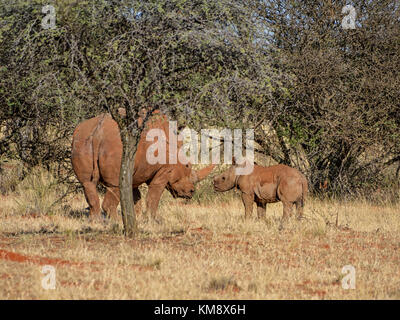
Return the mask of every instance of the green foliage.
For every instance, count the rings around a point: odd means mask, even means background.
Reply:
[[[23,166],[20,162],[14,161],[10,161],[4,157],[0,159],[0,194],[5,195],[9,193],[15,191],[16,185],[20,182],[23,177]]]
[[[264,1],[260,13],[269,23],[271,42],[276,43],[279,70],[290,70],[291,74],[284,85],[289,88],[290,95],[283,98],[286,108],[281,112],[276,113],[274,128],[278,137],[281,153],[272,154],[278,162],[284,162],[301,168],[309,178],[313,190],[318,191],[319,185],[327,180],[329,190],[338,194],[357,194],[357,190],[367,191],[380,185],[384,174],[388,174],[387,167],[392,166],[391,181],[396,180],[394,164],[400,165],[399,123],[400,75],[398,66],[400,62],[400,33],[399,8],[395,1],[359,1],[353,4],[356,10],[356,28],[352,30],[344,30],[341,26],[343,16],[340,11],[348,3],[344,1],[319,2],[289,1]]]
[[[161,0],[144,1],[124,0],[73,1],[69,0],[56,1],[56,28],[46,30],[41,27],[42,9],[49,1],[3,0],[0,4],[0,154],[19,160],[31,167],[41,164],[53,168],[66,179],[70,174],[70,140],[73,130],[80,121],[105,111],[110,112],[124,130],[122,134],[140,134],[134,122],[140,110],[150,107],[159,108],[182,125],[188,125],[198,130],[205,127],[254,128],[259,151],[280,162],[299,167],[308,177],[314,190],[327,179],[332,192],[347,192],[383,181],[382,174],[388,174],[386,168],[400,164],[399,75],[399,32],[398,7],[394,1],[360,1],[357,5],[357,29],[341,30],[341,10],[346,1],[316,2],[293,1]],[[127,119],[118,119],[117,110],[120,106],[127,109]],[[395,177],[396,168],[389,173]]]

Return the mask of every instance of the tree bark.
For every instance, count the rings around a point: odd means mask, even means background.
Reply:
[[[137,138],[133,135],[131,135],[127,132],[123,133],[121,130],[121,138],[123,146],[123,151],[121,164],[119,181],[120,193],[120,199],[122,218],[124,226],[124,235],[131,238],[135,237],[138,231],[134,207],[133,191],[132,187],[134,168],[134,161],[135,155],[137,148]]]

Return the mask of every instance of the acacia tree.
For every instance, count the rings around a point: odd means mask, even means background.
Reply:
[[[7,68],[0,76],[7,89],[2,92],[1,102],[9,107],[9,117],[5,112],[3,124],[17,114],[23,120],[25,111],[33,110],[44,119],[41,126],[56,128],[58,134],[63,127],[57,120],[64,121],[66,112],[72,117],[68,122],[68,129],[62,133],[63,138],[83,118],[101,111],[108,111],[119,125],[123,147],[120,180],[121,206],[125,231],[128,236],[133,236],[137,230],[132,195],[132,178],[135,153],[143,126],[138,126],[139,111],[145,108],[149,111],[145,123],[152,110],[157,108],[174,119],[189,122],[199,129],[207,118],[210,124],[230,126],[237,114],[247,115],[246,108],[255,101],[260,104],[267,99],[276,83],[275,74],[265,53],[259,17],[255,13],[258,1],[155,0],[151,1],[73,1],[63,0],[56,3],[56,28],[44,30],[40,25],[44,15],[40,10],[46,3],[40,0],[28,1],[21,0],[16,2],[6,2],[0,13],[6,22],[0,25],[2,41],[7,43],[0,50],[1,61]],[[117,110],[122,107],[126,109],[126,117],[121,117]],[[27,128],[31,129],[36,116],[32,114],[32,121],[27,123]],[[192,114],[190,120],[183,117],[189,108]],[[43,100],[49,111],[43,114]],[[29,93],[40,92],[40,97]],[[60,118],[53,116],[62,111]],[[6,35],[5,30],[13,31]],[[14,49],[18,54],[11,54]]]
[[[109,18],[102,21],[102,28],[113,37],[107,36],[105,58],[106,62],[99,67],[91,66],[93,73],[90,78],[99,92],[103,92],[104,103],[120,127],[123,149],[120,179],[121,208],[127,235],[134,235],[136,227],[132,191],[132,181],[134,158],[142,127],[137,126],[137,117],[141,109],[153,106],[176,119],[189,106],[198,120],[215,119],[216,110],[221,106],[218,113],[232,107],[229,91],[239,96],[242,92],[244,97],[256,99],[255,92],[243,93],[246,89],[259,87],[269,73],[262,74],[259,70],[266,70],[266,61],[261,45],[254,42],[260,29],[254,16],[256,2],[230,1],[164,1],[158,0],[149,2],[135,1],[108,2],[103,8],[100,16]],[[126,117],[122,119],[116,110],[120,105],[126,109]],[[235,103],[236,109],[244,109],[247,105]],[[218,94],[209,89],[218,88]]]
[[[39,2],[21,1],[1,1],[0,7],[0,154],[19,159],[30,167],[40,164],[47,166],[57,162],[59,169],[68,168],[70,160],[69,149],[65,147],[78,118],[93,113],[93,107],[83,107],[83,100],[74,94],[74,86],[70,70],[62,68],[69,54],[62,40],[63,29],[48,31],[41,28],[41,20],[44,16],[41,11],[42,6]]]
[[[397,176],[400,171],[399,126],[399,8],[397,0],[353,2],[356,9],[356,30],[343,30],[341,11],[346,2],[341,0],[319,2],[275,0],[267,1],[113,1],[109,0],[87,1],[62,0],[55,2],[56,29],[43,29],[41,23],[44,16],[41,9],[49,2],[42,0],[3,0],[0,4],[0,154],[20,159],[30,166],[58,164],[62,168],[70,168],[69,141],[74,128],[81,120],[105,111],[111,113],[120,126],[124,146],[125,170],[131,170],[140,130],[136,123],[138,112],[144,107],[160,108],[172,118],[195,127],[217,127],[256,128],[255,137],[263,152],[279,162],[302,167],[314,187],[329,179],[332,190],[341,193],[377,185],[385,179],[384,170],[397,165]],[[120,181],[126,187],[122,203],[125,225],[135,225],[124,217],[135,217],[130,211],[128,181]],[[127,117],[121,119],[117,111],[121,106],[127,110]],[[121,174],[121,179],[129,179],[129,174]]]
[[[304,168],[314,190],[325,181],[329,181],[328,189],[337,194],[356,194],[358,190],[373,190],[383,183],[385,176],[384,172],[393,164],[400,166],[399,147],[400,122],[399,124],[400,74],[399,70],[400,60],[400,9],[398,1],[393,0],[377,1],[298,1],[275,0],[271,1],[260,1],[260,13],[265,19],[269,32],[271,41],[276,46],[276,61],[280,69],[289,71],[293,77],[286,84],[290,93],[285,100],[286,111],[277,116],[273,125],[279,138],[280,152],[276,154],[278,161],[293,165],[299,165],[294,160],[302,150],[305,155],[301,162],[309,165]],[[341,24],[348,12],[342,14],[342,9],[349,4],[355,9],[354,29],[344,29]],[[393,171],[385,174],[394,176]]]

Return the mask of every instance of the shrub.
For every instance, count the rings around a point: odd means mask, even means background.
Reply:
[[[67,189],[63,184],[59,184],[57,179],[50,173],[46,170],[40,167],[35,167],[25,178],[16,188],[16,191],[18,196],[15,202],[16,206],[15,207],[16,211],[21,214],[29,214],[33,213],[40,214],[52,214],[62,209],[62,196],[66,193]]]
[[[23,166],[20,162],[12,161],[4,159],[0,159],[0,194],[5,195],[11,192],[15,191],[16,185],[20,182],[23,177]]]

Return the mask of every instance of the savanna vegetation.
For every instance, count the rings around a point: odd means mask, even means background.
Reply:
[[[400,168],[400,7],[397,0],[370,1],[202,0],[159,0],[145,1],[123,0],[32,0],[2,0],[0,4],[0,258],[0,298],[249,298],[398,299]],[[124,164],[130,170],[141,130],[136,121],[140,110],[149,108],[162,110],[181,127],[254,129],[257,162],[264,165],[282,163],[298,168],[309,180],[310,194],[305,207],[306,220],[301,223],[291,222],[285,230],[278,232],[281,204],[268,206],[266,221],[242,221],[243,208],[235,192],[215,194],[209,180],[201,182],[192,200],[173,200],[165,193],[160,209],[166,224],[159,226],[138,218],[139,228],[135,239],[126,239],[121,232],[122,222],[103,224],[87,221],[84,198],[71,167],[71,139],[74,128],[83,120],[104,112],[109,112],[119,125],[124,146]],[[57,265],[57,290],[46,291],[40,286],[42,274],[38,267],[45,264]],[[357,290],[342,290],[342,267],[351,264],[357,271]],[[349,3],[355,8],[354,28],[343,28],[343,7]],[[55,28],[49,27],[51,11],[41,12],[44,5],[55,7]],[[125,107],[127,117],[121,118],[117,110]],[[129,191],[130,186],[121,180],[121,187]]]

